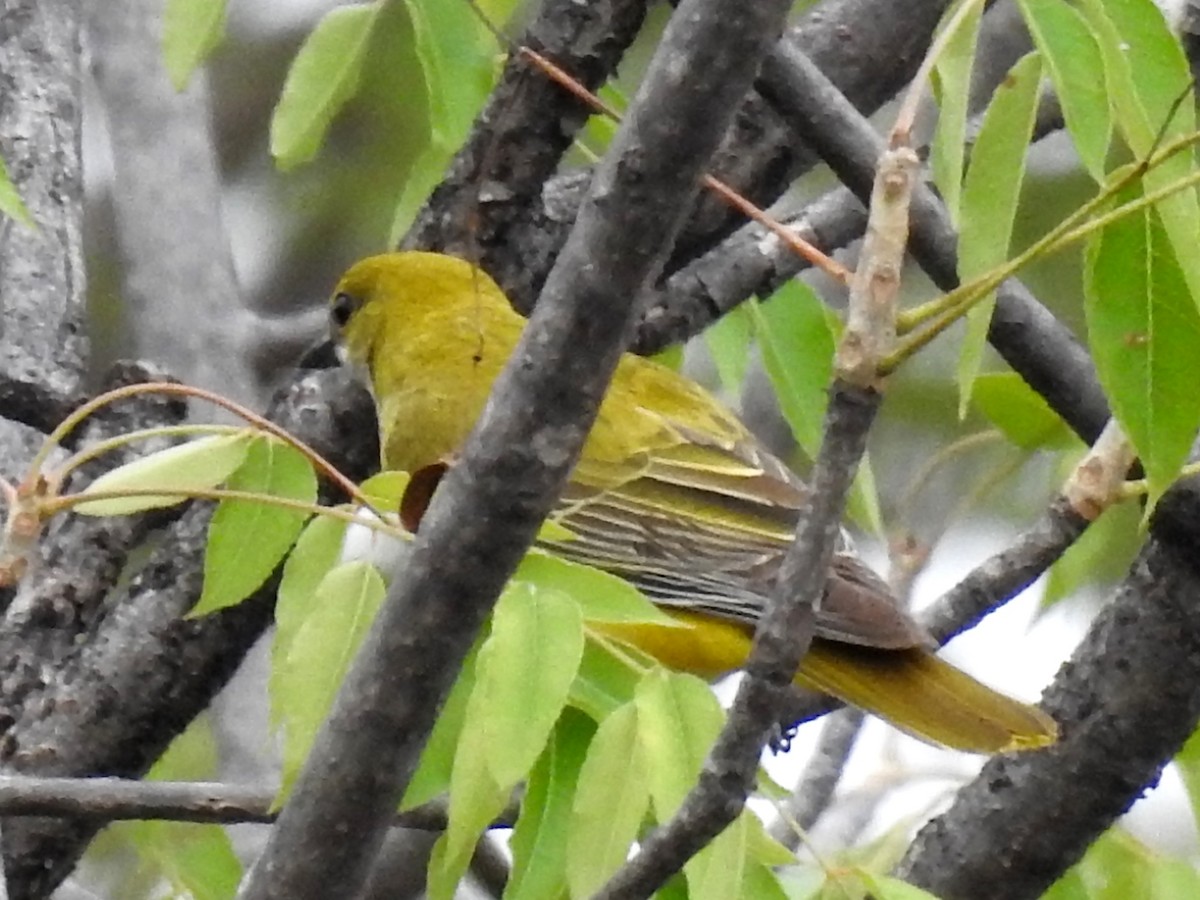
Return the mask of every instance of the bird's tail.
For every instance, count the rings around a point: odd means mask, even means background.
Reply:
[[[796,684],[836,697],[888,721],[892,725],[927,742],[969,752],[988,753],[1037,748],[1055,742],[1058,731],[1055,721],[1039,709],[993,690],[921,647],[902,650],[881,650],[819,640],[813,642],[796,678]]]

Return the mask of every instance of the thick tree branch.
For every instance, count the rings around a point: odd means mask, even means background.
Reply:
[[[525,267],[513,264],[512,231],[539,203],[543,188],[591,112],[580,101],[551,82],[519,54],[510,54],[506,67],[467,140],[402,243],[405,248],[436,249],[474,260],[490,273],[511,297],[536,297],[548,267],[535,275]],[[647,0],[596,0],[582,4],[571,0],[547,0],[520,41],[572,72],[585,85],[595,89],[609,77],[641,27]],[[528,233],[521,253],[535,253],[552,261],[561,247],[561,239],[551,248],[543,246],[545,237]]]
[[[978,778],[958,792],[952,808],[929,823],[917,837],[897,871],[900,876],[946,900],[1016,900],[1039,897],[1089,845],[1152,784],[1195,727],[1200,713],[1200,622],[1194,549],[1185,554],[1153,538],[1141,553],[1111,604],[1107,605],[1043,699],[1043,707],[1061,724],[1061,742],[1037,753],[996,757],[985,766]]]
[[[632,108],[601,165],[568,242],[546,284],[538,307],[462,455],[436,492],[408,564],[395,580],[262,856],[241,893],[247,899],[354,896],[366,877],[387,821],[417,763],[424,740],[479,627],[555,501],[578,454],[624,344],[641,288],[657,271],[708,160],[755,71],[758,59],[782,28],[787,5],[783,0],[747,6],[733,19],[719,0],[686,0],[674,14]]]

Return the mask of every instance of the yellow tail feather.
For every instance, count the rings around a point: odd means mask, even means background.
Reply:
[[[1058,725],[1040,709],[1013,699],[990,688],[926,650],[918,649],[883,651],[818,640],[813,643],[795,680],[798,685],[835,696],[886,720],[894,726],[922,740],[968,752],[991,753],[1040,747],[1055,742]]]
[[[1037,748],[1054,742],[1058,725],[1040,710],[991,689],[923,648],[880,650],[816,638],[804,659],[795,684],[828,694],[875,715],[919,739],[963,751],[985,753]],[[670,613],[687,627],[675,628],[647,623],[588,623],[592,629],[633,645],[668,667],[713,679],[743,666],[751,645],[751,634],[742,626],[694,612],[672,609]]]

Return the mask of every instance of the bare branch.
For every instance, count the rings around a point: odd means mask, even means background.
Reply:
[[[101,822],[156,819],[202,823],[272,823],[278,814],[272,808],[276,793],[257,787],[224,783],[147,781],[108,777],[80,778],[8,776],[0,776],[0,812],[7,816],[40,816],[96,820]],[[447,813],[445,801],[434,801],[397,814],[391,823],[397,827],[433,831],[445,830]],[[516,800],[494,822],[492,827],[511,827],[519,809]]]

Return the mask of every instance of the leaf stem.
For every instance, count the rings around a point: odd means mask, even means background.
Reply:
[[[404,528],[390,523],[385,515],[370,507],[371,517],[363,517],[361,511],[349,509],[344,506],[331,507],[258,492],[216,488],[202,489],[145,488],[73,493],[55,496],[42,502],[42,508],[51,515],[86,503],[140,497],[178,497],[182,500],[239,500],[256,502],[313,515],[321,515],[359,525],[394,538],[406,540],[412,535]]]

